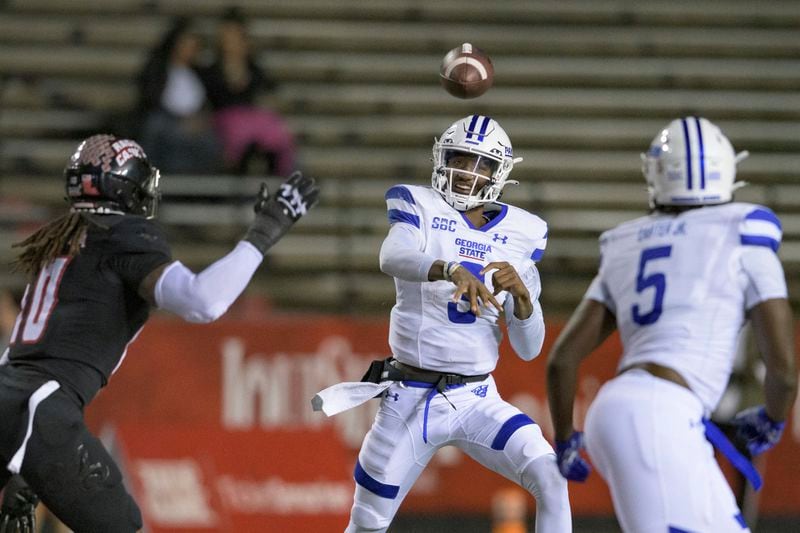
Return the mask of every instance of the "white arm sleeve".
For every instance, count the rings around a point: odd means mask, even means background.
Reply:
[[[155,300],[158,308],[172,312],[190,322],[206,323],[214,321],[227,311],[230,306],[243,291],[263,259],[262,255],[250,242],[240,241],[232,251],[209,266],[197,275],[177,260],[165,269],[155,286]]]
[[[745,306],[748,310],[761,302],[772,299],[788,298],[788,292],[783,269],[778,256],[770,248],[753,246],[744,251],[741,256],[741,265],[748,279],[745,295]]]
[[[508,330],[509,340],[514,350],[521,359],[529,361],[538,356],[541,351],[545,335],[545,328],[542,309],[538,300],[541,292],[541,281],[536,266],[531,262],[526,271],[521,273],[521,278],[528,289],[533,303],[533,310],[530,316],[522,321],[514,315],[514,304],[513,297],[507,296],[504,303],[504,309]]]
[[[408,224],[396,223],[391,226],[388,234],[381,247],[380,254],[380,267],[381,271],[396,278],[408,281],[427,282],[429,269],[436,259],[420,250],[419,231]]]
[[[513,315],[513,309],[510,313],[506,307],[506,311],[509,340],[514,350],[520,358],[526,361],[530,361],[540,354],[543,344],[545,336],[545,326],[543,318],[543,312],[539,301],[533,302],[533,311],[530,317],[521,321]],[[510,296],[507,300],[513,300]]]

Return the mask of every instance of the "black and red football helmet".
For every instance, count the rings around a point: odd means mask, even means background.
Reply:
[[[144,151],[138,143],[129,139],[122,139],[110,134],[98,134],[90,137],[81,142],[64,171],[67,199],[70,203],[73,211],[103,214],[132,214],[154,219],[160,197],[159,188],[160,171],[150,163]]]

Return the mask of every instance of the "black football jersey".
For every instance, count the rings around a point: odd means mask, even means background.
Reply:
[[[75,257],[59,257],[42,270],[36,279],[27,287],[21,312],[11,338],[9,356],[10,363],[38,368],[75,390],[83,402],[89,401],[108,380],[122,360],[128,345],[142,328],[149,315],[149,304],[137,294],[141,280],[157,267],[171,261],[171,251],[162,230],[153,222],[141,217],[126,215],[94,216],[95,223],[89,225],[84,246]]]

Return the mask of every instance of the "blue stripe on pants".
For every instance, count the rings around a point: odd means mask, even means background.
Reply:
[[[534,424],[535,422],[527,415],[520,413],[507,420],[499,430],[492,443],[491,448],[495,450],[503,450],[511,436],[520,428],[526,425]]]
[[[354,478],[357,483],[374,494],[389,499],[395,499],[399,492],[399,486],[391,485],[382,483],[372,477],[364,470],[359,461],[357,461],[354,473]]]

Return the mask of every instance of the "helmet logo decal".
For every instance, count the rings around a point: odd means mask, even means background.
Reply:
[[[143,149],[134,141],[127,139],[122,139],[112,144],[113,149],[117,152],[116,159],[116,165],[121,166],[126,162],[132,158],[146,158]]]
[[[74,159],[77,155],[77,165],[90,165],[100,167],[104,173],[111,171],[111,162],[115,155],[110,142],[116,138],[111,135],[95,135],[85,140],[73,157]]]
[[[466,130],[466,143],[477,144],[485,140],[486,131],[491,120],[490,117],[482,117],[479,115],[473,115],[470,123]],[[476,131],[477,123],[480,118],[484,118],[479,131]],[[472,139],[477,136],[477,141]]]

